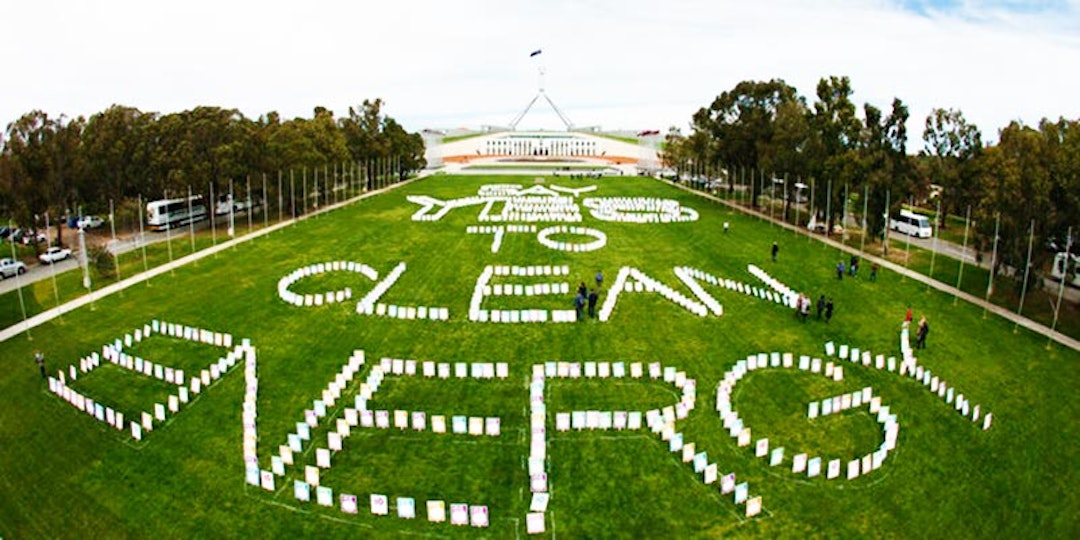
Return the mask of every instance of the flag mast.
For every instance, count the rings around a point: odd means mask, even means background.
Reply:
[[[546,93],[544,87],[544,81],[545,69],[542,64],[538,68],[538,91],[522,112],[515,117],[509,125],[511,130],[516,130],[517,126],[524,117],[531,109],[541,96],[545,99],[566,127],[567,131],[573,130],[573,124],[563,112],[558,107]],[[542,53],[542,49],[537,49],[529,54],[530,59],[535,58]]]

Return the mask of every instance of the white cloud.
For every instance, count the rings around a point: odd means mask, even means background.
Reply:
[[[5,0],[0,32],[8,46],[0,123],[37,107],[52,114],[89,115],[117,103],[165,113],[204,104],[236,107],[252,117],[275,109],[285,116],[308,116],[317,104],[341,113],[366,98],[383,97],[387,112],[410,129],[508,123],[536,93],[538,65],[547,66],[546,91],[575,124],[633,129],[685,127],[694,111],[743,79],[783,78],[811,101],[819,77],[850,75],[859,107],[867,100],[886,111],[894,95],[906,101],[912,114],[909,149],[919,149],[922,122],[932,107],[958,107],[991,138],[1012,118],[1034,123],[1043,117],[1076,117],[1075,96],[1080,95],[1080,78],[1073,71],[1080,64],[1079,1],[1060,2],[1043,9],[1017,9],[1006,2],[959,1],[940,9],[932,1],[919,13],[890,0],[836,1],[765,0],[754,2],[624,0],[499,2],[494,0],[365,2],[102,2]],[[537,103],[521,127],[562,127],[545,103]],[[527,54],[539,47],[544,53],[532,60]]]

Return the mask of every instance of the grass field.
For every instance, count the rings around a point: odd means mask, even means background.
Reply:
[[[487,170],[496,173],[523,169],[562,171],[566,170],[577,171],[590,171],[607,169],[608,167],[603,165],[581,164],[550,164],[542,162],[534,162],[536,163],[502,164],[489,164],[471,165],[464,168],[471,170]]]
[[[607,233],[607,247],[587,254],[548,250],[530,233],[507,233],[497,254],[491,253],[491,235],[465,233],[480,207],[456,208],[438,222],[413,222],[409,194],[449,199],[473,196],[482,184],[511,183],[533,186],[532,178],[438,175],[304,221],[97,302],[0,346],[0,536],[5,538],[84,537],[524,537],[529,501],[529,380],[533,365],[549,361],[658,362],[683,370],[697,382],[697,407],[676,427],[725,474],[732,472],[764,501],[764,513],[754,518],[698,475],[650,431],[554,431],[554,413],[573,410],[645,410],[673,404],[678,398],[669,384],[645,379],[548,379],[546,389],[550,502],[546,516],[547,535],[572,538],[793,537],[1075,537],[1080,534],[1078,354],[970,307],[887,271],[875,283],[834,277],[838,252],[648,178],[604,178],[590,197],[667,197],[700,211],[699,221],[671,225],[599,222],[583,210],[584,225]],[[52,373],[156,318],[249,338],[258,352],[259,463],[263,468],[356,348],[366,350],[367,364],[330,416],[339,414],[375,362],[384,357],[453,362],[507,362],[509,378],[478,381],[389,376],[372,399],[373,408],[501,417],[502,435],[482,438],[388,429],[355,429],[322,477],[325,485],[360,498],[358,516],[293,499],[292,484],[316,458],[308,444],[273,493],[245,484],[242,454],[244,375],[236,368],[139,443],[82,413],[48,392],[31,360],[34,349],[44,350]],[[603,270],[609,286],[621,266],[632,266],[688,296],[672,268],[687,266],[759,286],[745,268],[755,264],[795,290],[835,299],[834,320],[798,322],[786,308],[715,287],[705,287],[724,307],[724,316],[697,317],[656,294],[622,293],[609,321],[556,324],[487,324],[468,321],[467,311],[476,281],[487,265],[569,265],[571,286]],[[792,369],[753,371],[737,386],[732,402],[754,433],[787,450],[782,467],[772,467],[729,437],[715,410],[716,385],[737,361],[755,353],[778,351],[820,356],[828,340],[897,357],[900,322],[908,304],[934,328],[918,361],[995,416],[993,428],[985,432],[910,378],[846,363],[842,383]],[[362,261],[384,276],[401,261],[408,269],[380,300],[388,304],[449,307],[450,321],[407,321],[357,315],[355,301],[374,285],[359,274],[325,274],[301,280],[290,289],[300,294],[352,287],[353,302],[308,308],[289,306],[277,296],[277,281],[300,266],[332,260]],[[893,409],[901,426],[898,445],[879,470],[851,481],[791,473],[794,452],[852,460],[879,446],[883,435],[865,408],[808,421],[807,402],[867,387]],[[163,400],[168,387],[107,364],[70,385],[130,415]],[[157,336],[132,347],[132,353],[191,371],[218,359],[223,350]],[[488,505],[492,522],[487,529],[427,523],[424,500]],[[370,515],[367,502],[370,493],[417,498],[417,520]],[[484,309],[573,309],[567,296],[486,298]],[[776,263],[768,255],[773,240],[782,248]],[[326,441],[325,423],[311,437]]]

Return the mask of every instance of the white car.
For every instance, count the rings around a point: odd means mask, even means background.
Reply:
[[[77,228],[82,229],[88,229],[96,228],[102,226],[105,222],[102,218],[95,216],[85,216],[80,218],[76,223]]]
[[[20,261],[17,261],[10,258],[2,258],[0,261],[0,279],[12,277],[26,273],[27,269],[26,265]]]
[[[72,253],[70,249],[57,247],[50,247],[38,257],[43,263],[50,264],[63,260],[71,256]]]

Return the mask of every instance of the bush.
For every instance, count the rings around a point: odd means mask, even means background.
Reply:
[[[107,250],[104,246],[95,246],[88,248],[88,261],[89,265],[93,270],[95,280],[115,280],[117,276],[116,260],[111,252]]]

